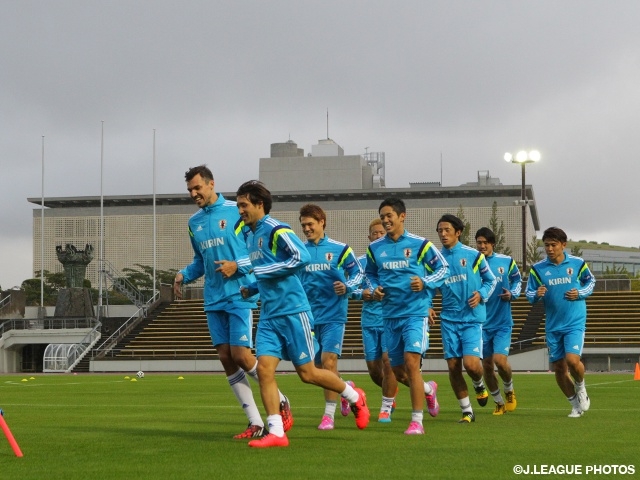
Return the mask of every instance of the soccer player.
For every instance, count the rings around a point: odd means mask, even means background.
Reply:
[[[506,412],[514,411],[517,404],[513,383],[511,366],[508,361],[513,323],[511,308],[511,301],[519,297],[521,290],[521,276],[515,261],[510,257],[494,251],[496,240],[494,232],[485,226],[477,231],[475,236],[477,249],[483,254],[490,268],[497,280],[496,288],[486,303],[486,319],[482,329],[484,379],[491,395],[496,405],[493,415],[502,415]],[[501,394],[495,371],[496,366],[503,383],[506,403]]]
[[[297,272],[311,261],[308,251],[289,226],[281,223],[269,215],[272,204],[271,192],[260,182],[253,180],[241,185],[237,192],[237,206],[244,226],[239,225],[243,232],[256,279],[255,283],[241,289],[242,294],[245,298],[259,291],[261,298],[261,311],[256,339],[259,379],[262,399],[267,415],[269,434],[259,439],[250,441],[248,446],[258,448],[281,447],[288,446],[289,442],[283,428],[283,420],[279,412],[278,390],[275,372],[280,360],[284,359],[292,362],[301,380],[338,393],[350,403],[358,429],[364,429],[368,425],[370,413],[367,406],[365,393],[359,388],[353,388],[330,371],[316,368],[313,361],[315,355],[312,329],[313,319],[308,301]]]
[[[391,415],[394,408],[395,398],[398,387],[398,382],[389,361],[386,343],[384,339],[384,323],[382,315],[382,307],[380,302],[373,300],[373,290],[367,278],[365,277],[360,288],[351,293],[352,298],[363,301],[361,315],[361,325],[365,359],[369,375],[372,381],[382,389],[382,404],[377,422],[386,423],[391,422]],[[370,224],[368,238],[370,242],[382,237],[386,234],[380,218],[376,218]],[[357,258],[361,265],[366,265],[366,254]],[[403,380],[408,383],[405,373]]]
[[[468,388],[462,373],[462,366],[471,378],[479,405],[484,407],[487,403],[488,393],[483,381],[482,352],[482,326],[486,317],[486,303],[492,294],[497,282],[482,253],[459,242],[465,224],[457,217],[450,214],[444,214],[437,223],[437,232],[442,245],[442,254],[449,265],[450,275],[440,289],[442,294],[441,327],[444,355],[448,367],[450,383],[462,410],[462,418],[457,422],[465,424],[476,421],[469,399]]]
[[[341,354],[348,308],[348,295],[358,287],[364,278],[362,269],[351,248],[344,243],[329,238],[325,233],[327,219],[324,210],[316,204],[306,204],[299,211],[299,220],[307,240],[305,246],[311,257],[311,261],[298,272],[309,301],[314,321],[313,326],[314,334],[319,346],[314,359],[316,367],[330,371],[339,377],[338,366],[338,359]],[[334,418],[339,395],[334,391],[325,389],[325,409],[318,430],[334,430]],[[346,417],[350,410],[348,402],[342,399],[341,412]]]
[[[423,412],[425,395],[430,416],[436,416],[439,410],[437,398],[437,384],[431,381],[425,386],[421,370],[421,357],[428,347],[429,310],[432,296],[426,293],[442,285],[448,274],[448,264],[431,242],[424,238],[407,232],[404,227],[407,207],[400,198],[387,198],[380,204],[379,213],[386,235],[373,242],[368,246],[365,273],[371,284],[374,299],[382,302],[382,313],[384,320],[384,337],[387,343],[390,363],[397,377],[401,378],[405,371],[408,378],[412,408],[411,422],[404,433],[408,435],[424,435]]]
[[[177,273],[174,280],[174,291],[177,298],[182,298],[181,286],[205,275],[204,294],[204,307],[211,337],[231,388],[250,421],[247,429],[233,438],[240,439],[263,436],[265,428],[246,375],[257,382],[257,361],[251,350],[253,345],[252,334],[252,309],[256,307],[257,296],[244,300],[240,293],[240,287],[254,281],[247,249],[242,237],[233,228],[239,220],[236,204],[216,193],[213,175],[204,164],[190,169],[185,174],[187,189],[192,199],[200,209],[189,220],[188,226],[190,239],[194,252],[193,262]],[[280,393],[280,407],[288,429],[294,424],[288,399]]]
[[[584,260],[564,252],[567,241],[567,235],[561,228],[551,227],[544,231],[542,238],[547,258],[535,264],[531,268],[526,290],[526,298],[532,303],[543,300],[546,318],[545,323],[546,340],[549,351],[549,357],[558,385],[573,407],[568,417],[575,418],[582,416],[590,408],[590,400],[587,393],[584,378],[584,366],[581,360],[587,318],[586,298],[591,295],[595,286],[595,279]]]

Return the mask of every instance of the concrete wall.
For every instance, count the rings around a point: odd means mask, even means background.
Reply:
[[[136,372],[140,370],[147,372],[224,372],[222,366],[218,360],[92,360],[89,368],[93,372]],[[549,367],[547,351],[545,348],[537,350],[510,356],[510,362],[514,371],[548,371]],[[341,372],[367,372],[365,360],[342,359],[339,363]],[[447,372],[447,366],[443,359],[424,359],[422,372]],[[278,366],[277,372],[295,372],[292,363],[283,361]]]
[[[363,185],[363,165],[366,166],[363,157],[359,155],[349,155],[345,156],[329,156],[261,158],[259,165],[259,178],[272,192],[289,191],[294,185],[296,190],[304,191],[325,190],[356,189],[371,188]]]

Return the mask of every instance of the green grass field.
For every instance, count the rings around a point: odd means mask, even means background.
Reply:
[[[439,382],[440,415],[434,419],[425,414],[425,436],[403,436],[410,419],[408,390],[401,387],[397,409],[390,424],[376,423],[381,393],[365,375],[344,375],[366,390],[373,419],[365,431],[356,430],[352,416],[336,419],[336,430],[323,432],[316,429],[323,412],[323,395],[318,388],[302,384],[294,374],[278,376],[281,389],[290,397],[295,421],[288,448],[256,450],[230,438],[245,427],[246,420],[222,375],[192,374],[160,374],[148,373],[144,379],[133,383],[122,375],[44,375],[0,376],[0,406],[5,412],[5,418],[25,457],[16,458],[4,436],[0,436],[0,479],[217,479],[272,478],[283,479],[342,478],[374,479],[417,478],[515,478],[514,465],[633,465],[640,477],[640,381],[633,381],[633,374],[587,374],[587,386],[592,401],[590,411],[579,419],[566,418],[571,408],[557,387],[552,374],[515,374],[518,410],[501,417],[493,417],[492,401],[484,409],[474,405],[477,421],[469,425],[457,425],[460,411],[445,374],[424,375]],[[252,385],[259,404],[258,388]]]

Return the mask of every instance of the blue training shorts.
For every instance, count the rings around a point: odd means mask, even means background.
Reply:
[[[248,308],[234,308],[224,311],[220,310],[206,311],[208,326],[213,345],[228,344],[232,346],[241,346],[251,348],[253,347],[252,330],[253,321],[252,310]]]
[[[482,330],[483,352],[483,358],[488,358],[495,354],[501,354],[507,356],[509,355],[510,349],[512,330],[512,326],[505,326],[501,328],[493,330]]]
[[[315,324],[313,328],[314,335],[318,343],[319,347],[316,353],[315,360],[316,365],[320,365],[322,353],[334,353],[340,358],[345,329],[345,323],[325,323],[323,324]]]
[[[382,354],[387,351],[386,341],[384,335],[384,327],[363,327],[362,330],[363,345],[364,349],[365,361],[371,362],[372,361],[376,361],[382,358]]]
[[[268,319],[260,319],[256,339],[256,357],[270,356],[285,360],[289,360],[296,366],[303,365],[313,360],[315,353],[315,340],[311,328],[313,318],[310,311],[306,311],[290,315]]]
[[[445,359],[454,358],[461,358],[465,356],[474,356],[482,358],[483,349],[482,334],[482,325],[479,323],[464,323],[441,320],[441,328],[444,356]]]
[[[407,317],[409,318],[389,319],[385,319],[384,328],[384,335],[388,349],[388,354],[391,366],[399,366],[404,364],[404,352],[416,353],[422,356],[427,350],[429,345],[428,340],[429,335],[428,328],[428,317]]]
[[[546,332],[546,341],[549,351],[549,362],[555,362],[564,358],[569,353],[581,356],[584,342],[585,330],[574,330],[567,332]]]

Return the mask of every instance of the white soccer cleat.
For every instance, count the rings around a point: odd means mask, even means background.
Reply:
[[[568,416],[570,418],[577,418],[581,417],[584,413],[583,411],[574,407],[571,412]]]
[[[580,405],[580,409],[584,412],[588,411],[590,407],[590,400],[587,394],[586,389],[584,389],[577,392],[577,397]]]

